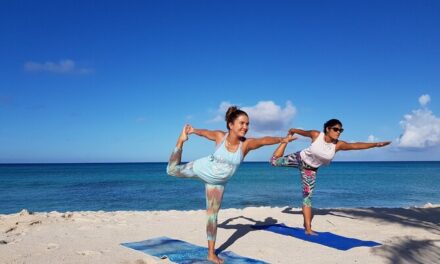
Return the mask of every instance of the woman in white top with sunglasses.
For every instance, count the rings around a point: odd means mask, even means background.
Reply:
[[[324,124],[323,132],[315,130],[305,130],[292,128],[288,131],[290,135],[298,134],[302,136],[311,138],[312,142],[309,147],[301,151],[284,156],[284,152],[288,142],[282,142],[274,152],[271,161],[272,166],[287,166],[299,168],[301,174],[303,191],[303,204],[302,209],[304,221],[304,226],[306,234],[311,235],[317,235],[311,230],[312,212],[312,204],[311,200],[316,178],[317,169],[322,165],[328,165],[334,157],[336,152],[342,150],[356,150],[367,149],[375,147],[382,147],[391,143],[390,141],[366,143],[363,142],[349,143],[338,139],[340,135],[344,130],[340,121],[336,119],[331,119]]]

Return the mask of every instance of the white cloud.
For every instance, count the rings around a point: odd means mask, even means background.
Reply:
[[[227,101],[224,101],[220,103],[220,105],[216,111],[216,115],[213,119],[209,120],[208,119],[208,123],[220,122],[225,120],[225,114],[227,110],[232,105],[231,103]]]
[[[440,118],[436,117],[430,110],[426,108],[421,109],[413,110],[411,114],[404,115],[404,120],[400,121],[401,126],[403,127],[404,131],[400,138],[397,141],[399,147],[406,148],[415,148],[417,149],[429,147],[438,146],[440,145]],[[418,99],[422,106],[425,106],[428,101],[430,100],[429,95],[423,95]]]
[[[272,101],[259,101],[256,106],[246,107],[241,108],[247,112],[250,118],[251,127],[253,131],[262,133],[280,131],[285,130],[287,134],[287,130],[292,120],[296,113],[296,109],[289,100],[287,101],[284,109],[276,104]]]
[[[430,96],[427,94],[425,94],[419,97],[419,102],[421,105],[423,107],[427,105],[427,102],[428,104],[430,100]]]
[[[239,108],[244,111],[249,115],[250,121],[250,130],[258,134],[265,134],[277,132],[286,132],[290,125],[292,120],[296,113],[296,109],[289,100],[287,101],[285,107],[283,108],[272,101],[260,101],[254,106],[244,106]],[[224,116],[226,111],[232,104],[228,102],[222,102],[218,108],[216,117],[209,121],[214,122],[224,121]]]
[[[25,63],[24,66],[25,71],[32,72],[48,72],[60,74],[70,74],[74,73],[79,74],[85,74],[92,73],[94,69],[84,68],[79,68],[77,67],[75,62],[72,60],[66,59],[68,60],[62,60],[57,63],[55,62],[47,62],[41,63],[30,61]]]
[[[375,142],[379,141],[379,139],[373,135],[369,135],[368,138],[367,142]]]

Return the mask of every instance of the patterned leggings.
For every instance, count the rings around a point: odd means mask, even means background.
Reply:
[[[272,157],[270,162],[272,166],[280,166],[295,167],[299,169],[301,175],[303,191],[303,205],[305,206],[312,207],[312,196],[315,185],[317,169],[311,167],[306,164],[301,160],[300,153],[296,152],[297,153],[292,153],[283,157]]]
[[[217,232],[217,224],[218,212],[221,206],[224,190],[225,185],[217,185],[205,183],[206,202],[207,214],[207,222],[206,227],[208,240],[215,241]],[[171,155],[167,168],[167,175],[183,178],[200,178],[193,172],[193,161],[185,164],[181,164],[182,149],[175,148]]]

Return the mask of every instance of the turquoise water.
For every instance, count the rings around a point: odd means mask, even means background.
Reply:
[[[122,210],[166,210],[175,209],[179,210],[200,209],[205,207],[203,182],[196,180],[175,178],[165,175],[166,163],[114,163],[112,164],[28,164],[0,165],[0,213],[15,213],[25,208],[31,211],[55,211],[102,210],[109,211]],[[330,166],[320,168],[312,206],[321,208],[340,207],[396,207],[421,206],[427,203],[440,204],[440,162],[334,162]],[[227,185],[222,208],[241,208],[249,206],[284,206],[297,207],[301,206],[301,189],[298,171],[293,168],[272,167],[266,162],[245,162]]]

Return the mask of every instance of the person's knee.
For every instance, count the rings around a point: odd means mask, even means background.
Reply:
[[[207,215],[216,218],[218,213],[220,209],[220,204],[217,202],[213,201],[209,201],[207,207]]]
[[[308,207],[312,207],[312,200],[310,196],[307,196],[303,198],[303,206]]]

